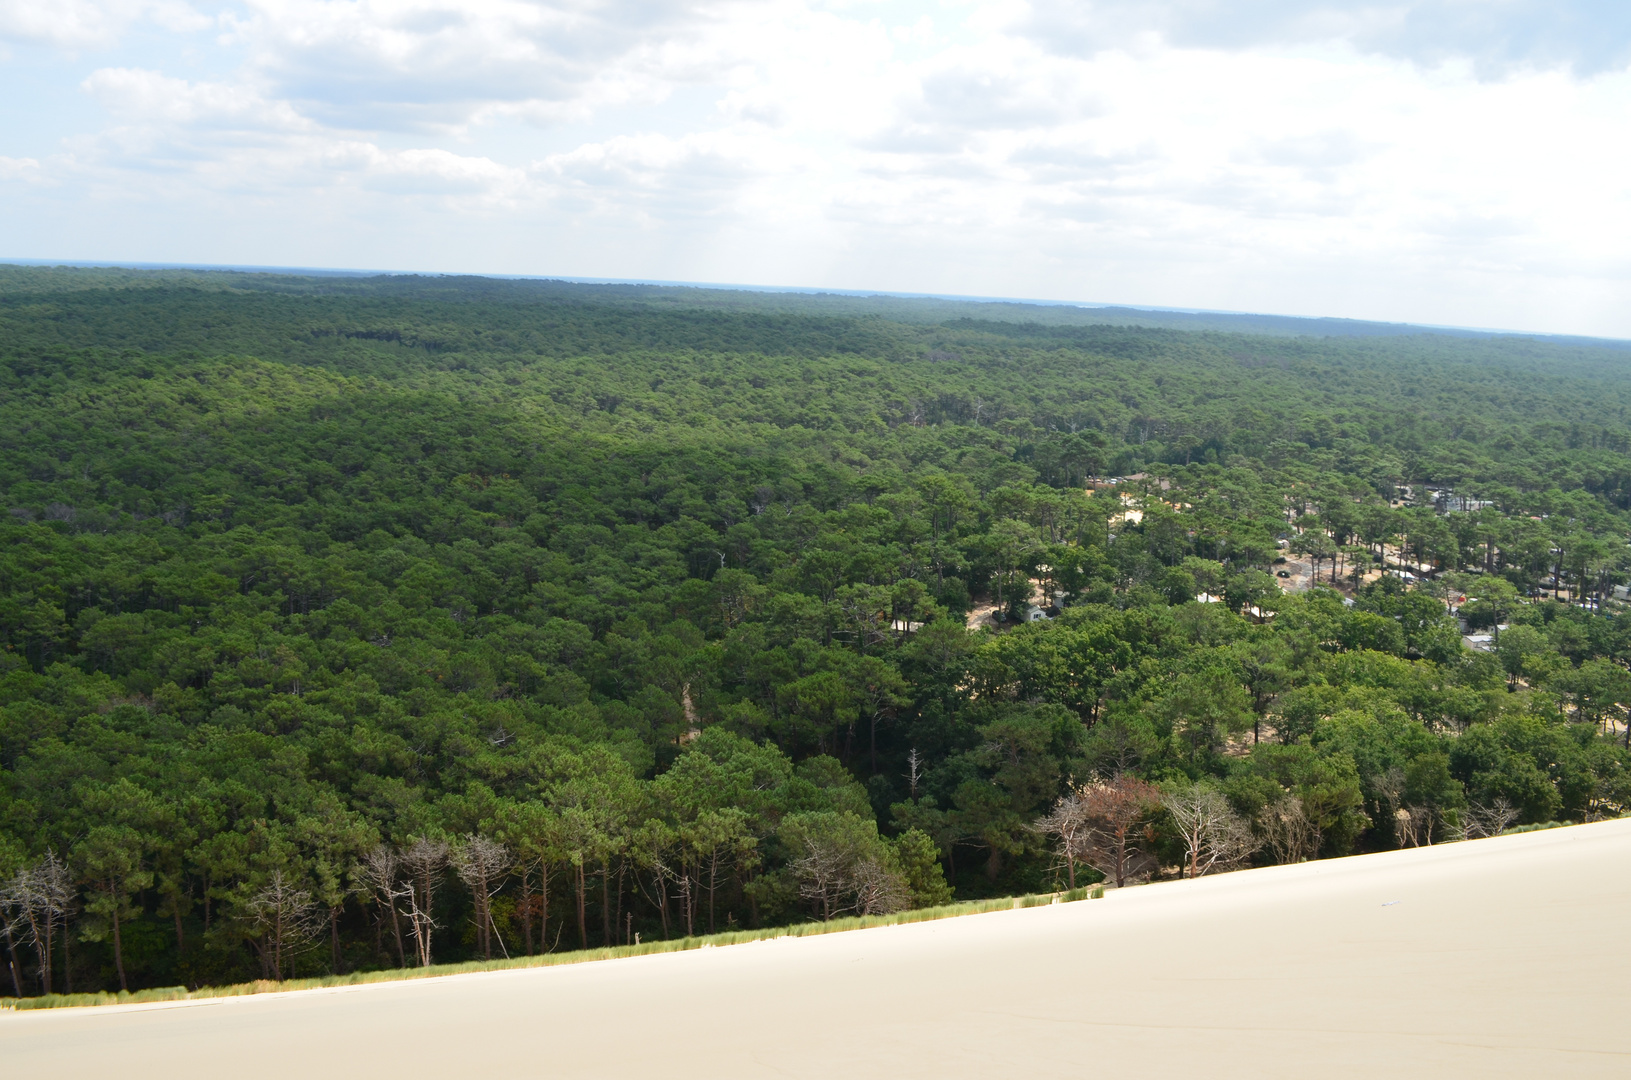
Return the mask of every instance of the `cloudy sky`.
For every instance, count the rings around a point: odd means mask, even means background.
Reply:
[[[1345,316],[1631,337],[1631,3],[1614,0],[716,0],[0,0],[0,257],[414,269],[878,289]]]

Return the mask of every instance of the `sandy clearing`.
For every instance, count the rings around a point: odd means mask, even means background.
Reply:
[[[1631,1075],[1631,928],[1631,819],[1601,824],[1128,889],[1106,899],[865,931],[580,965],[187,1004],[20,1013],[0,1017],[0,1059],[8,1076],[148,1078],[221,1074],[246,1078],[303,1076],[784,1077],[1010,1077],[1110,1071],[1157,1077],[1534,1077]]]

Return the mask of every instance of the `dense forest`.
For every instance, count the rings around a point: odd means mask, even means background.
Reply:
[[[558,950],[1074,886],[1325,857],[1622,814],[1631,804],[1631,623],[1615,594],[1631,561],[1631,351],[1617,344],[1311,324],[1116,320],[1076,309],[465,279],[3,269],[0,275],[0,893],[9,994],[206,984]]]

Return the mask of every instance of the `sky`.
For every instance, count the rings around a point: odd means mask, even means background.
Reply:
[[[725,0],[0,0],[0,257],[474,272],[885,290],[1201,308],[1631,337],[1631,3],[1620,0]]]

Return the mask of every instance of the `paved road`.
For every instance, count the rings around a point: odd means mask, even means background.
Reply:
[[[5,1076],[137,1080],[200,1076],[242,1078],[371,1077],[912,1078],[1125,1075],[1144,1077],[1631,1077],[1631,819],[1575,828],[1129,889],[1097,901],[968,917],[944,922],[557,968],[181,1005],[22,1013],[0,1017],[0,1058]]]

